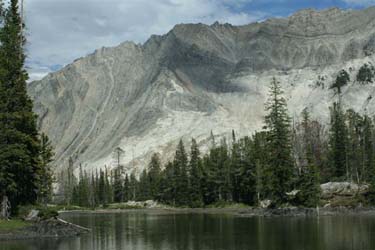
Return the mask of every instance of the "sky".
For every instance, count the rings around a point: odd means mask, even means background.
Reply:
[[[322,9],[337,7],[345,9],[360,9],[375,5],[375,0],[25,0],[24,12],[27,29],[26,33],[28,41],[26,46],[27,54],[27,67],[31,80],[37,80],[49,73],[60,69],[74,60],[91,53],[97,48],[115,46],[125,41],[133,41],[137,43],[143,43],[153,34],[161,35],[167,33],[174,25],[182,23],[200,23],[211,24],[217,21],[221,23],[230,23],[234,25],[241,25],[264,20],[271,17],[281,17],[288,16],[298,10],[307,8]]]

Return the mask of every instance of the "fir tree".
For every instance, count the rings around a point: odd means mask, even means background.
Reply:
[[[190,204],[188,204],[192,207],[201,207],[203,204],[202,196],[201,191],[200,181],[202,177],[201,169],[201,165],[200,152],[197,143],[195,139],[192,139],[191,148],[189,167],[189,172],[190,172],[189,176],[190,190]]]
[[[141,201],[145,201],[151,199],[150,188],[150,183],[147,170],[145,169],[144,169],[141,174],[139,178],[138,187],[137,200]]]
[[[106,180],[105,173],[101,170],[100,169],[98,184],[98,199],[100,204],[104,207],[106,207],[108,203],[107,202],[106,184]]]
[[[303,171],[300,177],[300,191],[297,195],[299,203],[298,205],[301,205],[307,207],[314,207],[319,206],[321,189],[320,190],[319,173],[318,168],[314,166],[309,166],[304,168],[303,167]]]
[[[114,179],[113,188],[114,196],[113,194],[114,200],[114,202],[121,203],[119,202],[123,202],[124,198],[124,191],[123,182],[121,177],[121,173],[119,168],[118,168],[114,170]]]
[[[126,202],[132,199],[132,195],[130,182],[128,174],[125,175],[124,184],[123,197],[123,201]]]
[[[347,154],[347,131],[345,123],[345,119],[344,114],[339,103],[334,103],[331,109],[331,125],[329,142],[330,152],[330,157],[332,168],[332,177],[342,178],[348,175]]]
[[[23,27],[19,13],[17,0],[11,0],[8,8],[3,14],[4,19],[0,34],[0,122],[0,184],[1,196],[9,196],[15,212],[15,210],[18,204],[34,203],[38,197],[38,191],[43,185],[42,174],[48,172],[41,168],[45,167],[40,163],[41,159],[40,155],[41,147],[36,124],[36,117],[33,111],[32,101],[27,94],[26,83],[28,76],[24,67],[25,57],[23,49],[25,39],[22,33]],[[43,196],[47,196],[44,192]]]
[[[350,77],[348,73],[344,70],[341,70],[338,74],[334,83],[331,87],[337,89],[337,92],[340,96],[342,88],[350,82]]]
[[[375,75],[375,70],[373,66],[371,65],[370,67],[368,64],[364,64],[359,70],[358,75],[357,73],[356,79],[357,81],[363,84],[373,83],[373,79]]]
[[[41,166],[39,176],[40,174],[40,180],[38,190],[38,194],[40,201],[44,204],[45,204],[51,200],[51,196],[53,191],[52,188],[53,176],[50,164],[53,160],[54,152],[48,137],[43,133],[41,135],[41,143],[40,162]]]
[[[240,202],[250,205],[254,205],[257,200],[257,194],[256,196],[257,189],[256,185],[257,177],[258,172],[257,171],[256,161],[255,160],[257,156],[254,149],[254,142],[248,137],[244,137],[246,138],[241,139],[239,143],[240,145],[239,149],[240,151],[242,164],[241,164],[240,193]]]
[[[150,194],[150,198],[151,198],[155,200],[159,199],[160,193],[160,189],[161,169],[161,165],[159,157],[157,153],[153,154],[150,162],[148,167],[149,171],[148,176],[149,180]]]
[[[187,169],[188,169],[188,160],[184,145],[181,139],[178,145],[173,163],[174,168],[176,195],[177,193],[176,200],[176,205],[183,206],[188,206],[190,202],[189,191],[189,185]]]
[[[287,200],[286,192],[290,191],[292,182],[294,164],[293,163],[292,154],[290,118],[287,112],[287,107],[286,100],[282,96],[284,92],[282,91],[280,83],[274,78],[271,84],[269,98],[266,106],[266,110],[268,113],[265,118],[268,131],[267,138],[268,142],[267,149],[269,152],[268,167],[266,171],[267,177],[267,196],[279,204],[286,202]]]
[[[365,181],[370,182],[375,176],[375,172],[374,145],[375,147],[374,140],[374,126],[372,121],[371,118],[366,115],[365,115],[363,119],[363,144],[362,142],[363,151],[362,149],[363,155],[363,162],[364,170],[362,171],[364,175],[362,179]]]

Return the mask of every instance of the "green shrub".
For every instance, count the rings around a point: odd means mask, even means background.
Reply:
[[[375,75],[375,71],[374,66],[370,66],[366,64],[364,64],[360,69],[357,75],[357,81],[363,84],[365,84],[372,83]]]
[[[58,216],[58,212],[57,210],[53,208],[46,207],[44,208],[39,209],[39,212],[38,217],[43,220],[46,220],[52,218],[57,218]]]

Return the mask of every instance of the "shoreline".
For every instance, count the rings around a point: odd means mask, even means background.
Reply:
[[[255,208],[248,207],[250,208],[148,208],[126,209],[108,209],[86,210],[63,210],[59,211],[59,214],[69,213],[86,214],[105,214],[128,213],[138,213],[161,214],[226,214],[243,217],[306,217],[327,216],[350,215],[350,216],[357,215],[375,215],[375,207],[362,207],[352,208],[346,207],[324,208],[300,208],[296,207],[280,208],[269,209]]]
[[[44,220],[30,223],[24,227],[14,230],[4,230],[0,232],[0,241],[15,240],[40,239],[43,238],[61,238],[74,237],[91,231],[91,229],[85,228],[81,226],[70,223],[58,218],[57,219],[53,218],[53,219]]]

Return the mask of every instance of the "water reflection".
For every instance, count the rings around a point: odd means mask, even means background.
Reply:
[[[98,214],[65,214],[64,218],[70,221],[93,229],[92,233],[78,238],[34,240],[30,241],[9,241],[0,243],[0,250],[16,250],[21,249],[34,250],[121,250],[125,249],[140,250],[218,250],[222,249],[273,250],[358,250],[375,249],[375,217],[365,216],[306,218],[245,218],[227,215],[189,214],[169,214],[154,212],[135,211],[130,213]]]

